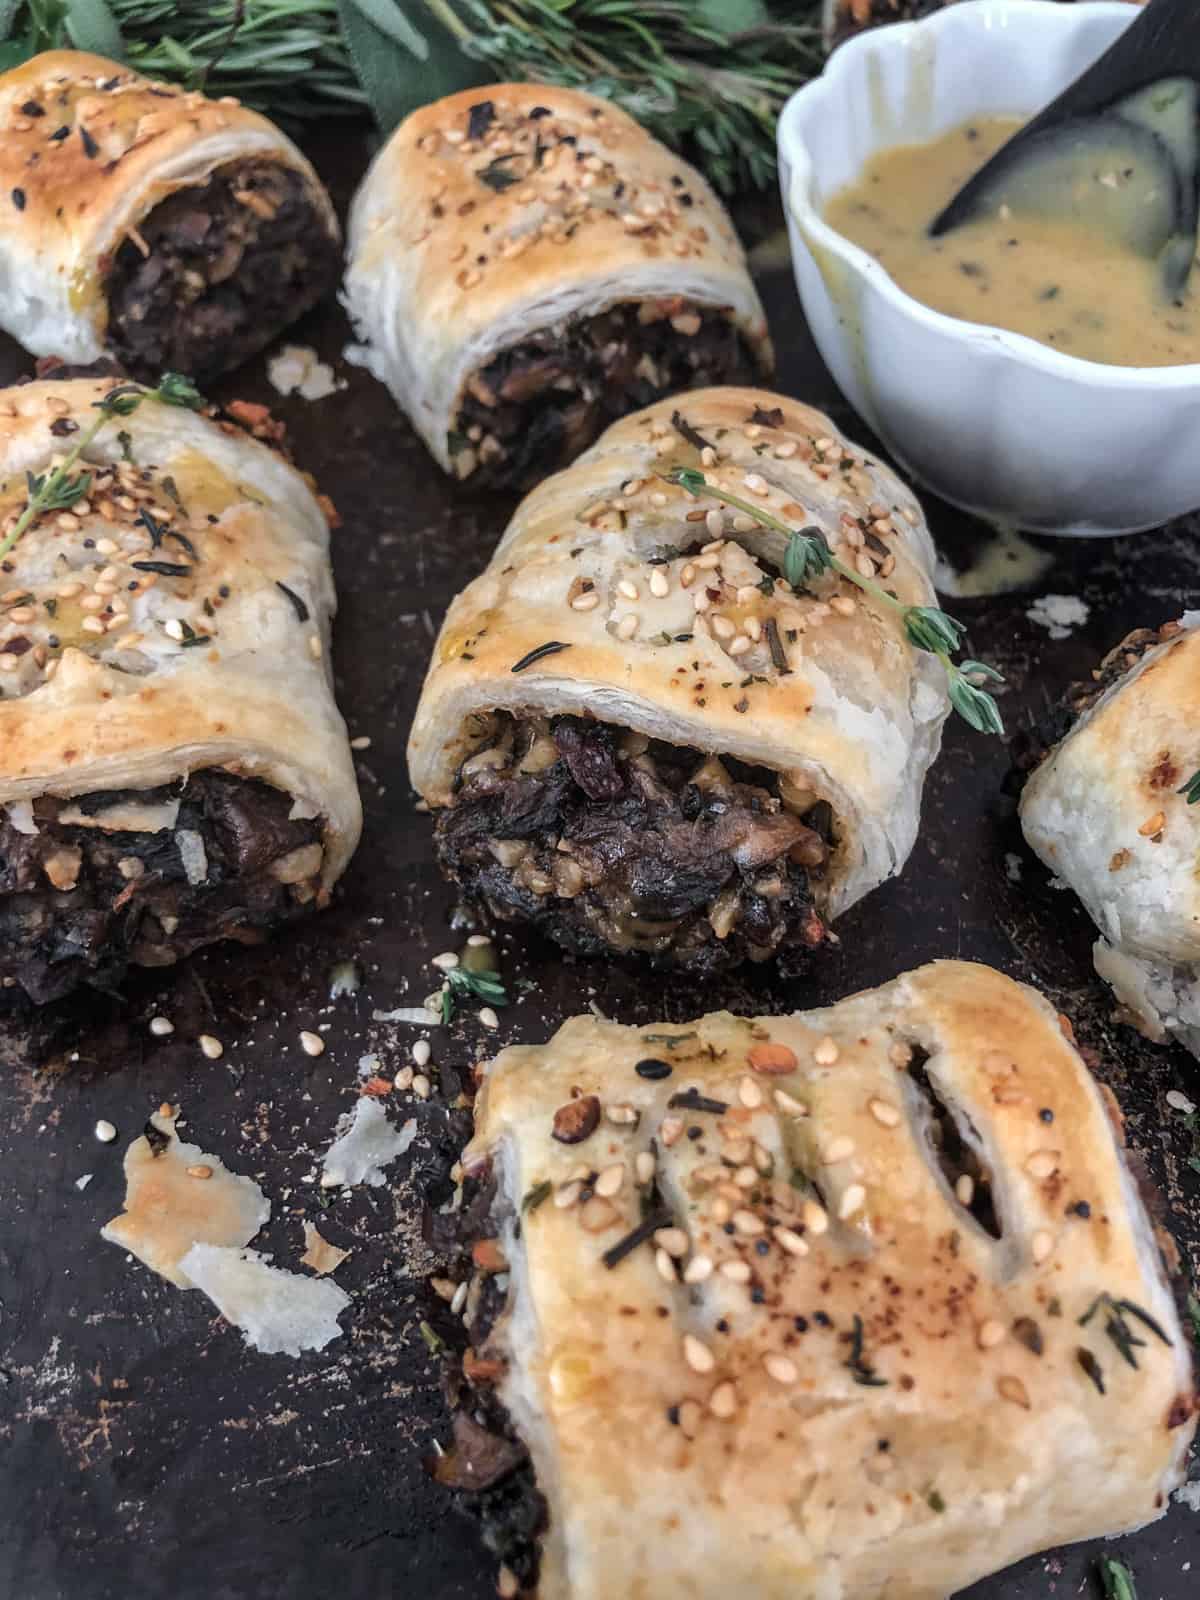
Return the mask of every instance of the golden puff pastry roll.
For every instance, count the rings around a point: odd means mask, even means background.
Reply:
[[[71,364],[89,364],[106,355],[142,378],[170,368],[204,378],[233,367],[254,353],[334,287],[340,263],[339,229],[329,199],[309,162],[273,123],[228,98],[217,101],[143,78],[117,63],[86,53],[54,50],[0,75],[0,325],[36,356],[54,355]]]
[[[1126,1531],[1158,1518],[1183,1475],[1197,1407],[1191,1352],[1113,1115],[1051,1007],[1036,993],[983,966],[940,961],[823,1010],[751,1019],[719,1012],[688,1023],[629,1028],[588,1015],[569,1020],[545,1047],[509,1047],[485,1070],[466,1167],[478,1192],[463,1203],[488,1241],[473,1248],[481,1282],[468,1294],[469,1375],[494,1376],[508,1423],[528,1448],[547,1511],[540,1551],[508,1557],[522,1590],[548,1600],[600,1600],[641,1593],[764,1600],[938,1600],[1039,1549]],[[487,1272],[509,1273],[506,1301]]]
[[[903,866],[916,837],[924,776],[938,749],[949,700],[936,659],[911,647],[896,612],[831,573],[798,593],[781,577],[788,537],[663,480],[674,469],[702,466],[707,477],[797,528],[818,527],[830,543],[912,605],[932,602],[933,548],[918,503],[888,469],[844,438],[828,417],[789,398],[726,387],[663,402],[615,424],[578,463],[533,491],[518,508],[488,568],[452,604],[437,643],[409,742],[411,781],[438,816],[437,841],[443,867],[467,899],[495,918],[533,922],[566,948],[587,954],[633,951],[701,973],[778,954],[787,970],[800,970],[827,937],[827,922]]]
[[[130,415],[107,416],[96,408],[115,393],[112,381],[42,381],[0,392],[0,523],[4,552],[0,618],[0,977],[38,1002],[56,999],[82,982],[113,985],[128,965],[163,966],[216,939],[258,942],[272,929],[327,901],[359,838],[361,813],[352,759],[332,688],[328,641],[335,605],[326,517],[303,477],[277,454],[236,428],[145,396]],[[59,461],[63,491],[30,521],[30,495]],[[139,393],[126,384],[115,391],[127,408]],[[63,459],[82,444],[76,464]]]
[[[479,484],[526,487],[576,457],[611,420],[669,393],[768,374],[774,365],[765,318],[729,217],[706,181],[617,107],[584,93],[532,84],[499,84],[450,96],[410,115],[379,154],[355,200],[350,217],[345,302],[363,346],[359,357],[390,390],[445,471]]]
[[[1025,838],[1047,867],[1076,891],[1100,932],[1093,952],[1096,968],[1138,1027],[1157,1043],[1174,1036],[1200,1056],[1200,886],[1195,868],[1200,850],[1200,611],[1158,628],[1135,631],[1106,657],[1092,683],[1076,687],[1068,697],[1069,727],[1038,764],[1025,785],[1019,810]]]

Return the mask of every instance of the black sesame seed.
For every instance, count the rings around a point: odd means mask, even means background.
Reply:
[[[687,1137],[691,1140],[698,1140],[702,1135],[703,1130],[699,1126],[695,1125],[687,1129]]]
[[[667,1408],[666,1414],[668,1422],[674,1426],[678,1426],[680,1422],[680,1407],[677,1405],[672,1405]]]
[[[825,1313],[819,1310],[814,1316],[814,1320],[819,1326],[828,1328],[832,1326],[832,1319]]]
[[[1038,1114],[1041,1121],[1048,1124],[1054,1122],[1054,1113],[1051,1108],[1045,1107],[1040,1109]]]
[[[640,1077],[653,1081],[659,1081],[671,1076],[673,1069],[668,1062],[654,1058],[646,1058],[636,1063],[635,1071]]]
[[[768,1241],[760,1239],[755,1242],[754,1248],[757,1254],[761,1256],[765,1256],[769,1254],[770,1247]]]
[[[718,1332],[726,1335],[729,1331],[729,1324],[726,1318],[720,1318],[715,1325]]]
[[[890,1441],[886,1439],[879,1439],[877,1442],[877,1450],[881,1452],[887,1452],[890,1448]]]
[[[754,1286],[751,1290],[750,1297],[753,1304],[760,1305],[765,1302],[765,1290],[759,1286]]]
[[[797,1332],[802,1333],[806,1332],[809,1325],[807,1319],[803,1316],[798,1315],[794,1317],[793,1322],[794,1327]]]
[[[68,138],[71,130],[66,124],[58,128],[50,137],[50,142],[61,142]]]
[[[13,189],[11,192],[12,203],[18,211],[24,211],[26,204],[26,198],[25,191],[19,187]]]
[[[1085,1220],[1091,1217],[1091,1205],[1086,1201],[1081,1200],[1075,1203],[1072,1209],[1077,1217]]]
[[[79,130],[82,145],[86,156],[90,159],[94,159],[99,152],[99,147],[95,140],[86,128],[81,126]]]
[[[24,103],[20,108],[21,114],[27,117],[36,119],[45,115],[45,109],[41,104],[36,101],[31,100]]]
[[[727,1235],[731,1236],[734,1234],[735,1230],[734,1226],[732,1222],[728,1222],[723,1225],[723,1230]]]

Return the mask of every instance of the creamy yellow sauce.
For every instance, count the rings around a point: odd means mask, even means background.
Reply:
[[[927,226],[960,188],[1022,125],[1017,118],[980,118],[959,126],[928,144],[893,147],[874,156],[854,183],[836,192],[823,209],[827,223],[880,261],[899,286],[919,302],[953,317],[1021,333],[1072,356],[1112,365],[1150,367],[1200,362],[1200,272],[1194,272],[1188,291],[1175,303],[1165,297],[1158,263],[1073,218],[1005,208],[932,240]],[[1097,178],[1110,189],[1121,173],[1103,173]]]

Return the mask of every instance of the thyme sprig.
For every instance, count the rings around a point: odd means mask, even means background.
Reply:
[[[448,1024],[455,1014],[457,1006],[465,1003],[471,998],[476,998],[491,1006],[505,1006],[508,1002],[508,995],[499,974],[493,970],[473,971],[460,966],[448,971],[441,994],[442,1024]]]
[[[1177,792],[1185,796],[1189,805],[1200,803],[1200,770],[1197,770],[1191,777]]]
[[[0,561],[6,557],[37,518],[46,512],[70,509],[87,495],[92,483],[93,473],[75,470],[81,458],[107,424],[116,418],[127,418],[150,398],[170,406],[197,409],[204,405],[204,399],[188,378],[176,373],[166,373],[153,390],[132,383],[118,384],[94,404],[98,415],[81,433],[58,467],[43,475],[27,474],[27,501],[13,528],[0,545]]]
[[[751,501],[715,485],[699,469],[681,468],[669,473],[664,480],[695,496],[707,494],[752,518],[762,526],[782,534],[789,540],[784,559],[784,576],[793,589],[800,590],[829,570],[835,573],[901,616],[906,636],[913,647],[936,656],[945,670],[951,704],[971,727],[983,733],[1000,735],[1005,731],[1000,711],[992,695],[979,686],[978,680],[1003,683],[1002,675],[988,664],[971,658],[956,664],[950,657],[960,648],[965,626],[937,607],[906,605],[881,586],[835,556],[821,531],[813,526],[798,531]]]
[[[1098,1559],[1098,1571],[1104,1591],[1105,1600],[1138,1600],[1136,1587],[1131,1572],[1125,1564],[1111,1557],[1103,1556]]]

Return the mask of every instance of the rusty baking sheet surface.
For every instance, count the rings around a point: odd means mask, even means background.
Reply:
[[[354,1103],[359,1058],[374,1050],[389,1075],[407,1062],[415,1029],[371,1022],[372,1010],[419,1003],[437,978],[428,959],[451,945],[450,898],[431,859],[429,820],[415,811],[404,770],[404,743],[434,634],[451,595],[483,566],[513,503],[456,492],[432,464],[380,386],[340,360],[349,330],[331,305],[289,335],[334,362],[349,386],[319,403],[279,399],[258,364],[223,385],[219,397],[264,400],[287,422],[298,463],[314,471],[345,519],[334,543],[340,607],[335,640],[339,699],[353,735],[370,738],[356,758],[368,820],[362,845],[332,910],[267,948],[218,950],[131,984],[124,1005],[98,1003],[73,1060],[60,1069],[0,1071],[0,1595],[17,1600],[316,1600],[334,1593],[370,1600],[401,1594],[479,1599],[494,1594],[495,1568],[467,1514],[423,1473],[421,1460],[449,1425],[418,1321],[445,1326],[446,1310],[425,1284],[438,1262],[421,1239],[421,1205],[443,1199],[468,1116],[450,1109],[473,1062],[507,1041],[538,1041],[591,1001],[621,1021],[676,1020],[723,1005],[757,1011],[823,1004],[939,955],[982,960],[1038,985],[1072,1018],[1128,1113],[1130,1138],[1162,1188],[1193,1276],[1200,1270],[1200,1175],[1187,1163],[1200,1146],[1168,1091],[1200,1098],[1200,1073],[1183,1051],[1154,1048],[1111,1021],[1111,1002],[1090,968],[1091,927],[1071,894],[1056,890],[1025,849],[1001,790],[1007,752],[954,721],[927,788],[920,840],[906,871],[840,921],[841,953],[802,986],[759,972],[702,987],[568,960],[519,933],[500,941],[514,1000],[491,1035],[470,1014],[434,1034],[435,1092],[429,1103],[395,1095],[421,1131],[381,1188],[360,1188],[330,1203],[312,1178],[339,1114]],[[302,1359],[254,1354],[198,1294],[181,1293],[98,1239],[98,1227],[121,1208],[121,1151],[162,1099],[181,1102],[190,1139],[258,1178],[275,1203],[263,1248],[282,1266],[298,1265],[306,1219],[352,1254],[336,1275],[355,1300],[342,1339]],[[1126,540],[1042,542],[1054,559],[1038,589],[1083,600],[1087,619],[1058,640],[1029,615],[1029,594],[947,602],[970,626],[970,653],[997,663],[1010,681],[1001,703],[1011,730],[1025,723],[1134,625],[1154,624],[1200,602],[1200,518]],[[773,208],[763,203],[742,216],[782,358],[781,389],[830,408],[854,438],[864,434],[822,369],[802,323]],[[1111,1548],[1136,1571],[1142,1600],[1193,1600],[1200,1587],[1200,1513],[1177,1503],[1163,1522]],[[1032,1560],[971,1590],[971,1600],[1031,1600],[1093,1592],[1095,1548],[1079,1547]],[[345,134],[311,149],[343,205],[366,158],[365,140]],[[983,537],[961,514],[930,506],[942,549],[961,566]],[[329,969],[353,957],[366,975],[358,995],[329,1002]],[[12,381],[31,367],[20,351],[4,346],[0,380]],[[313,1059],[299,1047],[300,1029],[322,1029],[327,1051]],[[205,1031],[224,1040],[223,1059],[205,1060],[195,1041]],[[98,1144],[92,1127],[103,1116],[121,1130],[116,1144]],[[173,1036],[152,1038],[146,1024],[157,1013],[174,1020]]]

